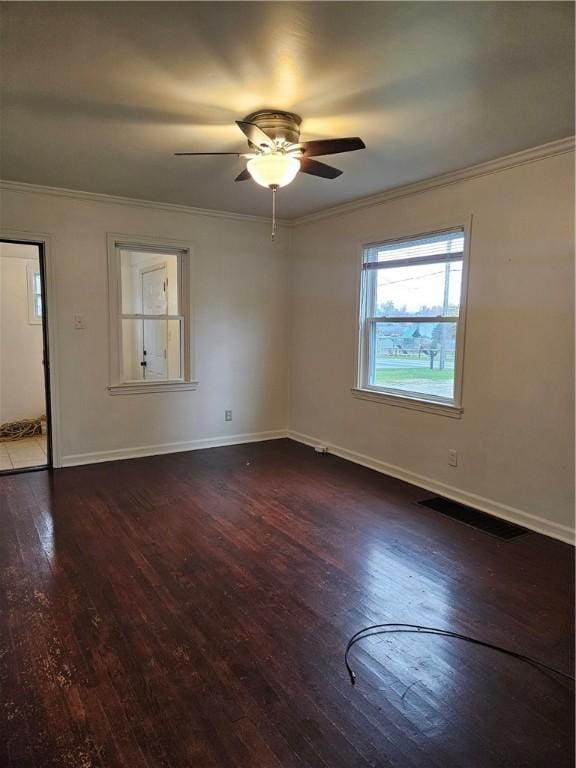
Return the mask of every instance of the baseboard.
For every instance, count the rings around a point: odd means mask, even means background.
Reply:
[[[285,429],[265,432],[240,434],[201,439],[190,441],[143,446],[88,453],[66,455],[62,457],[62,467],[68,467],[151,456],[233,445],[284,438],[288,436]]]
[[[327,446],[328,452],[344,459],[401,480],[466,505],[566,543],[574,545],[575,530],[571,528],[545,519],[527,512],[469,492],[402,468],[332,444]],[[293,431],[288,431],[287,436],[293,440],[311,446],[325,445],[324,441],[314,437]]]

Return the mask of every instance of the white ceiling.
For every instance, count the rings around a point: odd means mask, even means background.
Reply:
[[[233,183],[243,163],[234,157],[174,158],[173,151],[244,151],[246,144],[234,121],[257,109],[269,107],[294,111],[303,116],[302,139],[360,135],[368,146],[362,151],[323,159],[343,169],[344,175],[333,181],[301,175],[279,195],[280,216],[289,218],[570,135],[574,132],[573,4],[569,2],[315,2],[311,3],[233,2],[2,2],[2,127],[0,176],[5,179],[237,212],[269,215],[269,193],[252,182]]]

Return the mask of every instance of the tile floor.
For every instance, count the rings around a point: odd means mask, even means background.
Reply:
[[[17,469],[35,466],[47,465],[47,439],[45,435],[39,435],[32,437],[27,437],[16,441],[6,442],[0,442],[0,471],[4,470]]]

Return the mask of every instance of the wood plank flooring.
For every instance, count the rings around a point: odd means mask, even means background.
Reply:
[[[425,768],[568,768],[573,766],[573,685],[524,663],[459,641],[431,636],[391,635],[360,643],[351,654],[359,682],[351,687],[342,660],[347,637],[366,624],[393,621],[434,625],[478,636],[573,672],[573,552],[570,547],[532,533],[505,543],[415,504],[427,492],[286,440],[270,442],[61,470],[0,477],[0,684],[0,765],[5,768]]]

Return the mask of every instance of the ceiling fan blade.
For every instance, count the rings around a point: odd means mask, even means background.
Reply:
[[[304,157],[300,158],[300,171],[303,173],[329,179],[334,179],[344,173],[340,170],[324,163]]]
[[[305,157],[312,157],[353,151],[365,148],[364,142],[358,137],[343,138],[322,140],[314,140],[300,143],[297,145],[303,152]]]
[[[252,177],[251,176],[249,172],[248,169],[244,169],[235,179],[236,182],[241,181],[248,180]]]
[[[228,155],[233,156],[240,157],[241,153],[237,152],[177,152],[173,154],[176,156],[209,156]]]
[[[256,124],[243,121],[236,121],[236,124],[252,144],[258,147],[264,146],[270,148],[274,148],[274,140],[261,130]]]

